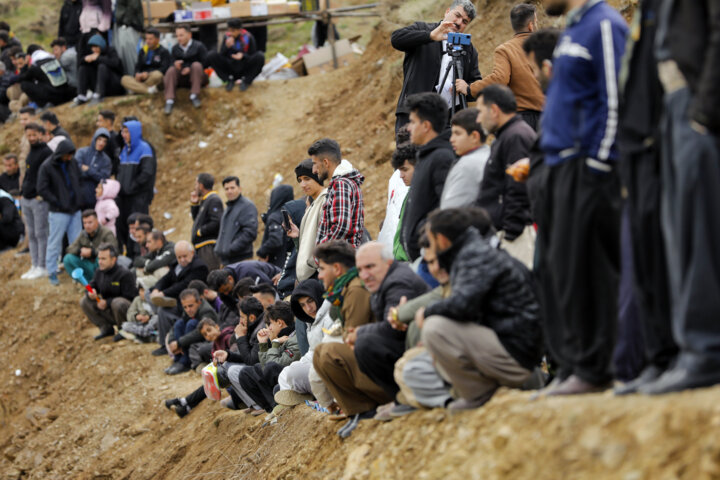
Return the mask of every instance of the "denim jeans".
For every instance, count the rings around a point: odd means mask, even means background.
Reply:
[[[78,209],[74,214],[69,214],[57,212],[50,212],[48,217],[49,221],[49,236],[47,244],[46,259],[46,268],[50,275],[57,273],[58,268],[57,264],[62,248],[62,244],[63,236],[67,233],[69,243],[72,243],[80,233],[82,229],[81,213]]]

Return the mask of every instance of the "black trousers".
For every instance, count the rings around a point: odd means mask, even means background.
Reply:
[[[201,386],[190,394],[185,397],[186,402],[190,408],[194,408],[207,398],[203,387]]]
[[[277,384],[279,375],[284,367],[274,362],[269,362],[263,366],[259,364],[242,369],[239,378],[240,384],[246,393],[260,406],[268,412],[272,411],[276,404],[274,397],[274,388]]]
[[[670,293],[668,287],[668,280],[664,238],[662,233],[660,213],[661,199],[661,160],[658,145],[648,147],[639,142],[635,146],[628,143],[621,145],[620,173],[628,195],[626,204],[632,248],[633,264],[633,286],[643,339],[645,359],[647,363],[663,369],[667,368],[676,356],[678,349],[672,335]]]
[[[39,106],[43,108],[46,104],[59,105],[71,101],[76,94],[75,89],[66,84],[59,87],[54,87],[48,84],[29,82],[21,82],[21,89],[29,98]]]
[[[405,352],[405,334],[393,329],[387,321],[382,321],[364,326],[359,330],[354,350],[356,360],[361,371],[365,374],[376,384],[381,387],[389,397],[393,398],[399,392],[399,388],[394,379],[394,368],[395,364]]]
[[[517,114],[537,132],[539,127],[541,112],[532,110],[524,110],[522,111],[518,111]]]
[[[122,95],[126,92],[121,83],[121,76],[111,70],[104,64],[96,64],[83,64],[78,69],[78,93],[84,95],[88,89],[92,89],[96,93],[102,98],[107,96]]]
[[[243,78],[246,83],[251,84],[254,80],[261,72],[265,61],[264,54],[260,52],[250,55],[246,55],[240,60],[233,60],[221,55],[217,52],[213,52],[208,55],[208,62],[223,81],[232,81]]]
[[[539,263],[545,271],[540,275],[543,280],[539,285],[546,313],[544,324],[548,347],[559,368],[558,375],[562,378],[573,374],[590,383],[599,384],[612,380],[611,366],[616,326],[620,254],[619,249],[620,213],[621,205],[619,180],[616,172],[598,173],[590,170],[583,158],[570,160],[549,168],[546,188],[548,193],[542,214],[544,232],[542,245],[544,258]]]
[[[132,195],[118,195],[116,201],[119,211],[119,216],[116,221],[116,227],[118,242],[121,252],[124,246],[129,248],[129,230],[127,222],[128,217],[133,213],[142,213],[147,214],[152,200],[152,196],[146,193]]]
[[[709,133],[703,135],[691,127],[688,113],[691,97],[689,89],[685,88],[665,95],[666,114],[663,129],[662,183],[663,187],[662,208],[662,224],[666,247],[669,283],[671,298],[673,335],[681,351],[678,363],[683,369],[720,369],[720,265],[720,147],[720,137]]]

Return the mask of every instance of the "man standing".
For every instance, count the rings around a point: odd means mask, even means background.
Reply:
[[[240,19],[229,19],[228,24],[228,29],[219,53],[214,51],[208,55],[208,62],[214,69],[218,75],[226,84],[226,90],[230,92],[237,83],[241,92],[247,90],[262,70],[265,60],[263,52],[258,51],[253,35],[246,30],[242,28],[242,23]]]
[[[162,86],[164,75],[172,63],[170,52],[160,44],[160,33],[157,29],[151,28],[145,32],[145,45],[138,51],[134,70],[134,74],[126,73],[121,80],[122,85],[130,92],[144,94],[155,94],[158,90],[158,85]]]
[[[507,168],[520,159],[528,158],[529,152],[536,139],[535,131],[516,113],[517,106],[513,93],[508,87],[495,84],[487,87],[483,90],[477,104],[479,112],[478,119],[484,130],[495,135],[495,140],[492,144],[490,156],[486,165],[478,200],[479,206],[486,209],[490,215],[496,229],[502,237],[503,245],[509,253],[520,260],[527,266],[532,266],[534,247],[534,233],[530,211],[530,206],[525,184],[517,182],[506,172]]]
[[[450,115],[448,111],[454,106],[459,107],[459,98],[452,99],[452,72],[447,78],[444,85],[440,85],[450,61],[447,51],[447,34],[453,32],[462,33],[476,16],[476,8],[470,0],[454,0],[446,11],[443,21],[435,23],[418,22],[393,32],[391,37],[392,47],[405,53],[403,64],[403,86],[397,104],[395,133],[409,122],[409,110],[406,101],[410,95],[427,92],[436,92],[441,94],[445,103],[443,107],[445,124],[449,122]],[[478,54],[473,46],[469,44],[466,48],[466,55],[462,56],[459,68],[459,76],[465,83],[470,84],[481,78],[478,66]]]
[[[317,141],[308,149],[313,165],[313,172],[321,182],[330,179],[326,200],[321,216],[316,243],[320,245],[330,240],[346,240],[356,249],[362,242],[364,231],[364,209],[363,196],[360,187],[364,181],[364,177],[348,161],[343,159],[339,144],[334,140],[326,138]]]
[[[295,169],[296,177],[304,194],[309,198],[311,202],[304,215],[297,231],[297,244],[296,276],[298,283],[315,276],[317,272],[317,265],[312,254],[314,250],[322,211],[326,201],[327,191],[319,177],[312,170],[312,159],[305,159]],[[289,236],[293,237],[292,231]]]
[[[82,211],[82,218],[83,230],[73,243],[68,246],[63,261],[66,273],[71,274],[77,268],[81,268],[86,281],[92,279],[98,266],[97,255],[100,244],[111,245],[117,249],[117,240],[110,230],[100,225],[95,211],[91,209]]]
[[[109,133],[109,140],[104,151],[112,161],[112,170],[111,175],[116,176],[118,171],[119,161],[119,154],[124,146],[124,142],[121,136],[120,132],[114,130],[115,116],[115,112],[108,110],[101,110],[98,114],[96,121],[96,128],[105,128]]]
[[[143,28],[143,11],[141,0],[117,0],[115,4],[115,37],[114,42],[123,66],[124,72],[128,75],[133,76],[135,72],[135,64],[137,48]]]
[[[493,69],[492,73],[481,80],[470,84],[470,92],[476,98],[489,85],[496,84],[508,86],[516,98],[518,115],[530,125],[533,129],[537,130],[540,114],[543,108],[545,97],[535,76],[526,54],[523,50],[523,43],[530,35],[538,30],[536,8],[533,4],[522,3],[513,7],[510,14],[511,25],[515,34],[513,38],[495,48]],[[458,82],[458,91],[467,92],[467,85],[461,78]]]
[[[223,265],[227,265],[253,258],[253,243],[257,237],[258,221],[257,209],[252,201],[242,195],[238,177],[231,176],[223,179],[223,186],[227,199],[226,207],[222,215],[219,231],[214,249],[215,254]]]
[[[103,128],[99,128],[95,132],[92,140],[90,146],[79,149],[75,156],[77,162],[80,169],[80,182],[81,190],[80,195],[81,201],[80,205],[82,210],[89,209],[94,209],[97,202],[95,192],[97,185],[110,177],[112,168],[112,163],[110,159],[104,152],[109,139],[109,132]]]
[[[58,260],[62,250],[63,236],[67,235],[69,242],[74,242],[81,230],[80,195],[80,170],[74,158],[75,148],[71,141],[66,139],[60,142],[52,156],[42,164],[38,173],[37,186],[37,191],[42,193],[43,198],[48,204],[49,213],[48,217],[49,231],[46,255],[46,267],[51,285],[60,285],[57,276]]]
[[[80,0],[65,0],[61,9],[59,22],[58,23],[58,37],[65,39],[69,45],[74,46],[79,44],[81,36],[80,21],[80,17],[83,7],[83,2]]]
[[[421,93],[409,97],[407,102],[410,113],[410,122],[408,126],[411,136],[411,142],[419,147],[411,187],[408,194],[401,224],[401,241],[406,254],[412,262],[420,256],[420,248],[418,243],[427,215],[432,211],[439,207],[442,194],[447,175],[455,159],[455,154],[449,141],[450,133],[447,129],[446,108],[442,97],[434,93]]]
[[[203,259],[210,270],[216,270],[219,266],[219,262],[214,250],[217,239],[223,212],[223,203],[216,191],[212,190],[214,183],[214,177],[208,173],[200,173],[196,179],[195,187],[190,196],[191,204],[191,213],[193,220],[191,235],[191,241],[199,257]]]
[[[25,172],[21,188],[22,192],[21,207],[27,231],[28,244],[32,265],[31,269],[23,274],[20,278],[27,279],[36,279],[47,275],[46,264],[46,254],[48,238],[48,203],[39,195],[37,185],[38,173],[43,162],[53,154],[50,148],[41,140],[41,136],[45,133],[45,129],[36,123],[32,122],[26,124],[24,128],[26,138],[30,147],[25,162]]]
[[[121,185],[121,191],[117,198],[120,215],[117,222],[117,230],[120,249],[124,246],[129,249],[129,242],[127,226],[127,219],[133,213],[142,213],[147,214],[154,195],[154,188],[156,173],[156,160],[151,146],[142,139],[142,124],[138,121],[129,121],[124,123],[121,132],[125,145],[120,154],[120,162],[118,168],[117,179]]]
[[[95,336],[94,341],[113,335],[115,326],[119,328],[127,319],[127,312],[132,301],[138,294],[135,279],[132,272],[117,264],[117,251],[112,244],[103,244],[98,247],[98,268],[93,278],[90,282],[93,291],[84,295],[80,302],[80,306],[88,319],[100,329],[99,334]]]
[[[551,197],[546,208],[548,244],[547,260],[550,281],[540,283],[544,302],[555,302],[555,315],[544,318],[547,345],[558,365],[557,381],[546,391],[550,395],[566,395],[602,391],[611,385],[612,375],[610,370],[617,317],[620,211],[620,186],[615,164],[617,159],[615,147],[618,113],[618,96],[617,79],[628,31],[627,23],[616,10],[601,0],[545,0],[546,10],[549,15],[567,14],[567,27],[556,46],[553,62],[553,79],[548,88],[540,142],[548,169],[548,191]]]
[[[720,382],[720,330],[717,320],[720,309],[720,300],[717,294],[720,283],[717,246],[720,236],[720,215],[718,193],[720,178],[720,119],[717,107],[720,96],[720,77],[718,70],[720,3],[710,0],[665,0],[660,9],[655,55],[658,61],[659,76],[664,88],[666,113],[661,132],[664,143],[661,169],[663,190],[662,205],[662,226],[666,244],[668,273],[671,296],[672,329],[680,351],[675,367],[667,371],[656,381],[640,388],[643,393],[658,394],[713,385]]]
[[[172,48],[171,52],[173,63],[167,71],[164,77],[165,96],[166,102],[164,111],[166,115],[171,115],[176,96],[176,88],[181,87],[191,87],[190,100],[195,108],[199,108],[201,104],[199,96],[202,87],[207,84],[208,80],[207,76],[204,72],[203,67],[206,61],[207,50],[201,42],[192,40],[190,26],[177,26],[175,32],[178,43]]]

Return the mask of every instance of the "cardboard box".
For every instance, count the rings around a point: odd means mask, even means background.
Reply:
[[[213,18],[218,19],[230,18],[231,16],[231,11],[230,7],[225,6],[223,7],[213,7],[212,12],[212,14]]]
[[[304,65],[309,75],[324,73],[334,70],[331,46],[327,46],[310,53],[303,56]],[[347,66],[354,60],[355,56],[353,52],[348,39],[343,39],[335,42],[336,55],[338,63],[338,67]]]
[[[144,0],[142,3],[144,16],[146,18],[150,17],[153,20],[163,20],[167,17],[173,14],[176,8],[176,1],[154,1],[150,3],[150,13],[148,16],[147,4]]]
[[[287,2],[287,11],[286,13],[294,14],[296,13],[300,13],[300,2]]]
[[[192,8],[193,20],[207,20],[212,18],[212,2],[192,2]]]
[[[251,17],[251,2],[247,1],[239,1],[241,2],[230,3],[229,5],[231,13],[231,17],[237,18],[238,17]]]
[[[189,22],[193,20],[193,12],[189,10],[175,10],[174,13],[174,20],[176,23],[185,22]]]
[[[271,15],[279,14],[283,14],[287,13],[287,3],[283,2],[281,3],[269,3],[267,4],[268,10],[268,14]]]
[[[269,12],[268,4],[264,2],[252,1],[250,6],[251,8],[251,16],[267,16]]]

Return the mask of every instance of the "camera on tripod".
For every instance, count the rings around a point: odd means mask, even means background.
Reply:
[[[471,35],[462,33],[451,32],[447,34],[447,45],[452,47],[457,50],[471,45]]]

